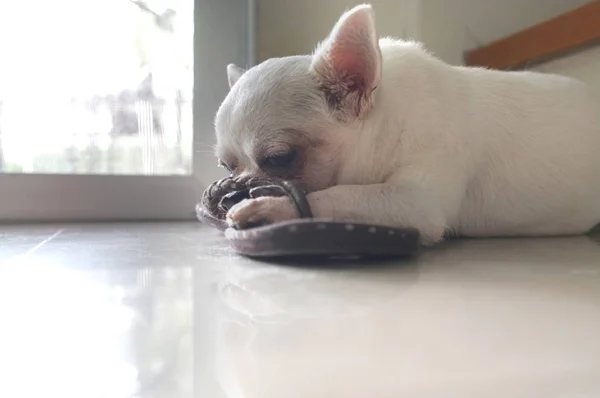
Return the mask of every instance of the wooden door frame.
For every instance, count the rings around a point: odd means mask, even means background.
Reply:
[[[589,46],[600,43],[600,1],[595,1],[534,26],[484,46],[466,52],[464,56],[465,64],[469,66],[481,66],[496,69],[517,69],[549,60]]]

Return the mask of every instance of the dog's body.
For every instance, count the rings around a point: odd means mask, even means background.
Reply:
[[[448,232],[472,237],[583,234],[600,221],[600,106],[585,84],[564,77],[526,72],[505,72],[450,66],[426,53],[418,44],[387,39],[377,40],[370,6],[359,6],[345,14],[313,55],[270,60],[246,72],[230,66],[228,70],[232,90],[217,114],[218,154],[236,175],[253,174],[300,180],[310,191],[309,202],[316,217],[397,226],[407,226],[419,229],[426,245],[440,240]],[[261,198],[242,202],[229,211],[230,220],[266,219],[274,222],[296,217],[293,206],[285,198]]]

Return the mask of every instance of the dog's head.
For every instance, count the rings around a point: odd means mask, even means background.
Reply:
[[[234,65],[229,65],[227,69],[230,91],[217,113],[215,122],[217,137],[217,154],[220,164],[228,169],[235,176],[251,175],[264,178],[293,180],[299,182],[309,191],[320,190],[336,184],[336,175],[342,161],[344,144],[353,141],[373,106],[375,91],[381,80],[381,55],[371,7],[363,4],[345,13],[336,24],[331,33],[317,48],[313,55],[287,57],[268,60],[246,71]]]

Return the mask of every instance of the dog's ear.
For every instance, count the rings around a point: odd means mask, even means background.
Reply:
[[[329,105],[338,119],[344,121],[364,117],[372,107],[374,92],[381,80],[381,53],[375,26],[374,13],[370,5],[360,5],[344,13],[334,27],[328,38],[319,45],[313,55],[311,69],[316,75],[326,96]]]
[[[233,86],[245,72],[246,71],[242,68],[234,64],[231,64],[227,65],[227,71],[229,87],[232,88]]]

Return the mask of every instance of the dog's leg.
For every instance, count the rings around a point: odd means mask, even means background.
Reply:
[[[359,222],[398,227],[411,227],[419,229],[424,244],[432,244],[442,239],[448,224],[447,212],[458,207],[456,203],[440,203],[440,196],[434,191],[425,189],[419,184],[405,181],[393,183],[366,185],[340,185],[309,194],[308,198],[314,217],[338,221]],[[285,197],[276,198],[263,197],[242,202],[232,208],[228,214],[229,222],[252,222],[263,220],[270,222],[278,222],[298,217],[295,208],[289,199]]]
[[[447,226],[447,220],[442,207],[435,196],[429,193],[418,185],[407,183],[403,184],[380,184],[360,186],[336,186],[309,196],[309,202],[316,217],[332,218],[337,221],[350,221],[398,227],[411,227],[419,229],[424,244],[432,244],[442,239]]]

